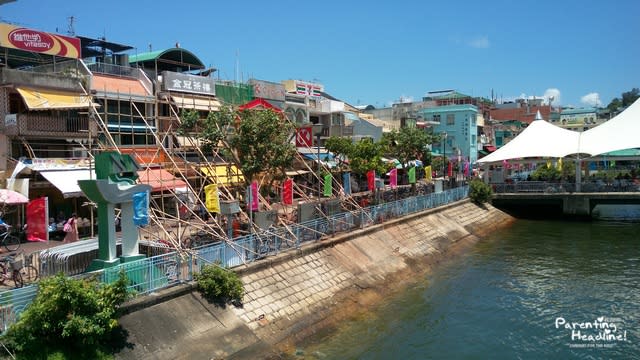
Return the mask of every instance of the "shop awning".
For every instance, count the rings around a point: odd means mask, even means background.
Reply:
[[[29,110],[43,110],[66,109],[81,109],[90,107],[92,103],[90,96],[86,95],[75,94],[59,92],[47,90],[38,90],[26,88],[17,88],[17,90],[25,102]]]
[[[149,184],[152,188],[151,192],[158,192],[178,188],[186,187],[188,185],[182,180],[178,179],[173,175],[167,171],[163,169],[153,169],[149,168],[137,172],[139,177],[138,181],[143,184]]]
[[[93,170],[85,169],[75,169],[73,170],[56,170],[40,171],[40,173],[44,178],[58,189],[60,190],[64,198],[80,197],[84,195],[78,184],[78,180],[87,180],[96,178],[95,172]]]
[[[222,165],[216,165],[209,167],[201,167],[200,170],[205,176],[207,176],[215,183],[223,185],[231,185],[240,184],[244,182],[244,177],[240,169],[233,165],[220,164]]]
[[[211,98],[187,97],[179,95],[171,95],[172,99],[178,107],[188,109],[193,109],[203,111],[218,111],[220,107],[220,103],[217,99]]]

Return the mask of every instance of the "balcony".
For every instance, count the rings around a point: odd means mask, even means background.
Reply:
[[[354,130],[353,131],[353,126],[333,125],[323,130],[323,136],[329,137],[333,136],[342,137],[349,136],[353,136]]]
[[[17,114],[15,118],[15,123],[5,120],[4,129],[2,129],[8,136],[45,136],[51,138],[85,138],[89,136],[95,137],[97,134],[97,127],[96,123],[90,120],[88,114],[70,112],[60,115],[54,115],[44,112],[40,113],[34,112],[27,114]]]
[[[30,71],[5,68],[0,68],[0,84],[18,84],[27,87],[46,88],[50,88],[74,92],[83,93],[83,85],[86,90],[88,82],[88,76],[81,71],[70,67],[65,68],[63,71],[53,72],[42,72],[40,67],[28,70]]]

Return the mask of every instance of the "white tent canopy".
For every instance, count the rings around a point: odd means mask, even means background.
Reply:
[[[589,154],[593,156],[615,151],[640,147],[640,99],[632,104],[624,111],[608,121],[581,134],[581,152]]]
[[[579,147],[579,133],[558,127],[542,120],[539,111],[535,119],[524,131],[501,148],[478,161],[480,163],[489,163],[518,158],[537,157],[563,157],[577,152]]]
[[[640,148],[640,99],[638,99],[622,113],[608,121],[590,130],[580,133],[561,128],[542,120],[539,111],[535,119],[522,133],[499,149],[478,161],[478,163],[493,163],[511,159],[538,157],[545,157],[560,158],[574,154],[586,154],[593,156],[614,151],[633,148]]]

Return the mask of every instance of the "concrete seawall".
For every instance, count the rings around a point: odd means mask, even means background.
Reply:
[[[139,299],[129,304],[129,313],[119,321],[130,334],[129,340],[134,346],[121,352],[117,357],[125,359],[168,359],[265,358],[275,351],[292,346],[308,337],[331,329],[345,319],[372,308],[388,294],[417,279],[416,275],[423,274],[439,261],[462,250],[490,232],[513,221],[512,217],[491,206],[479,207],[466,200],[436,209],[426,211],[365,229],[308,244],[298,251],[286,253],[237,269],[245,285],[244,307],[221,309],[209,304],[187,285],[167,290],[160,294]]]

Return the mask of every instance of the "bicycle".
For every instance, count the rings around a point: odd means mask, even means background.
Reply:
[[[24,281],[21,274],[19,270],[22,266],[16,262],[14,256],[9,255],[0,260],[0,285],[4,285],[6,280],[13,280],[15,288],[20,288],[24,286]]]
[[[9,279],[13,280],[16,288],[36,282],[38,279],[39,274],[37,268],[31,265],[22,266],[25,262],[23,253],[16,255],[16,253],[11,253],[0,260],[0,284],[2,284]],[[9,275],[9,270],[12,273]]]
[[[1,240],[2,244],[8,251],[13,252],[19,249],[20,245],[20,239],[16,236],[11,234],[10,229],[11,225],[4,225],[4,230],[0,235]]]

